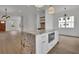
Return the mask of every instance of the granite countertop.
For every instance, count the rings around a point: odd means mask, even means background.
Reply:
[[[37,35],[38,35],[46,33],[50,33],[57,30],[58,29],[54,29],[52,30],[40,31],[33,32],[30,34]]]

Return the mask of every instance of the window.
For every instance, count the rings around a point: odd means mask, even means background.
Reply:
[[[59,28],[74,28],[74,16],[69,16],[71,17],[64,17],[66,18],[63,17],[59,18],[59,21],[58,19],[59,23]]]
[[[59,28],[65,28],[65,19],[64,21],[63,17],[59,19]]]

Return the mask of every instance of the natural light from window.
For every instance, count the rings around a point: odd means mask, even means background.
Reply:
[[[58,19],[59,25],[58,24],[59,28],[74,28],[74,16],[69,16],[71,17],[64,17],[66,18],[62,17]]]

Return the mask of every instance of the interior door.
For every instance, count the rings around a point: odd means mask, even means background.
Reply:
[[[0,32],[5,32],[6,26],[6,22],[2,20],[0,22]]]

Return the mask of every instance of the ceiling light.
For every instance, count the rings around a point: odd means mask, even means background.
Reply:
[[[40,8],[41,8],[45,5],[35,5],[35,7]]]
[[[48,14],[54,14],[55,13],[55,9],[51,4],[48,8]]]

